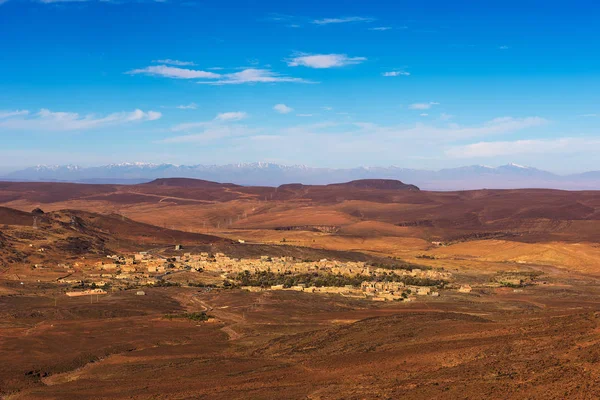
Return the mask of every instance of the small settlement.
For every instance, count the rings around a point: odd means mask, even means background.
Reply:
[[[318,261],[299,260],[289,257],[231,258],[222,253],[213,254],[204,252],[198,254],[186,253],[180,255],[167,256],[144,252],[124,256],[112,255],[86,269],[82,281],[72,277],[59,280],[63,283],[80,284],[84,287],[99,288],[110,287],[114,288],[162,285],[170,278],[183,273],[193,277],[187,283],[194,286],[209,274],[219,279],[223,286],[232,286],[251,291],[280,290],[298,291],[310,293],[331,293],[349,297],[364,298],[376,301],[412,301],[418,296],[439,296],[435,282],[449,282],[452,278],[450,272],[428,269],[393,269],[376,267],[364,262],[353,262],[322,259]],[[281,282],[244,284],[239,280],[239,276],[255,276],[268,274],[276,280],[283,280],[288,277],[334,277],[336,285],[331,285],[328,281],[303,283],[301,279],[291,284]]]

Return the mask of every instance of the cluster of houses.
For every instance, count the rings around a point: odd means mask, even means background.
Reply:
[[[360,287],[367,297],[382,301],[391,300],[406,300],[410,301],[415,296],[428,296],[438,297],[440,293],[428,286],[422,286],[406,285],[402,282],[363,282]]]
[[[259,287],[246,286],[241,288],[253,292],[268,290],[280,290],[297,291],[311,293],[321,293],[338,294],[347,297],[366,299],[376,301],[413,301],[418,296],[430,296],[435,297],[439,296],[439,292],[427,286],[422,286],[406,285],[401,282],[383,282],[363,281],[360,288],[349,285],[342,287],[307,287],[303,285],[299,285],[286,288],[282,285],[274,285],[267,289]]]
[[[350,276],[362,275],[369,276],[378,276],[391,273],[389,269],[375,267],[364,262],[342,261],[323,259],[316,261],[299,260],[291,257],[277,257],[263,256],[254,259],[232,258],[222,253],[214,253],[202,252],[198,254],[187,253],[171,256],[158,255],[146,252],[141,252],[131,255],[112,255],[96,263],[90,271],[86,271],[86,284],[101,288],[109,284],[113,286],[142,285],[152,285],[160,281],[164,276],[178,272],[214,272],[226,278],[245,271],[252,273],[264,271],[288,274],[317,273],[338,274]],[[365,298],[377,301],[410,301],[419,296],[440,296],[434,287],[407,285],[401,282],[388,282],[366,281],[358,288],[353,286],[337,287],[307,287],[300,285],[285,289],[283,285],[274,285],[267,289],[255,287],[243,287],[252,291],[267,290],[290,290],[314,293],[334,293],[350,297]],[[445,271],[416,269],[410,270],[397,269],[392,272],[397,275],[436,280],[451,280],[451,274]],[[60,281],[66,283],[83,283],[79,280],[65,278]]]

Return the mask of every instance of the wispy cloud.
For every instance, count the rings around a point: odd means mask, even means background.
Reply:
[[[586,114],[580,115],[580,117],[589,118],[597,117],[599,115],[597,114],[594,113],[590,114]]]
[[[386,31],[391,30],[394,28],[387,26],[378,26],[380,27],[375,27],[369,28],[369,30],[376,31]]]
[[[175,107],[178,109],[186,110],[193,109],[197,109],[198,107],[196,103],[191,103],[187,105],[181,105]]]
[[[286,59],[288,66],[295,67],[301,66],[320,69],[340,67],[351,65],[360,64],[368,59],[364,57],[350,57],[345,54],[310,54],[300,53],[287,60]]]
[[[145,68],[128,71],[127,74],[134,75],[142,74],[145,75],[159,76],[178,79],[217,79],[222,76],[216,73],[199,70],[187,69],[162,65],[158,66],[149,66]]]
[[[200,70],[182,68],[162,65],[156,66],[149,66],[145,68],[131,70],[126,73],[130,75],[144,75],[157,76],[175,79],[204,79],[197,82],[201,84],[218,85],[253,83],[278,83],[283,82],[306,83],[315,83],[301,78],[291,77],[279,74],[269,69],[249,68],[244,69],[238,72],[225,74]]]
[[[281,114],[287,114],[293,111],[293,109],[284,104],[278,104],[273,107],[273,108],[275,111]]]
[[[197,143],[201,145],[208,141],[218,140],[223,149],[231,155],[242,156],[249,153],[262,158],[267,157],[290,158],[299,162],[306,161],[306,157],[316,160],[325,158],[340,162],[368,156],[380,162],[392,162],[400,156],[407,157],[428,156],[449,158],[444,153],[453,145],[469,139],[511,134],[521,130],[543,125],[546,121],[538,117],[520,118],[499,118],[481,124],[466,126],[451,124],[441,127],[431,123],[422,122],[411,125],[386,126],[365,122],[355,122],[346,120],[326,121],[275,129],[267,127],[253,129],[242,126],[224,130],[212,125],[205,126],[201,132],[191,132],[187,135],[169,139],[173,143]],[[422,121],[430,121],[426,118]]]
[[[461,146],[455,146],[450,148],[446,151],[446,155],[455,158],[484,158],[520,154],[574,153],[583,152],[596,152],[600,151],[600,139],[596,138],[577,138],[565,137],[567,138],[522,140],[510,141],[484,142],[475,143]]]
[[[265,19],[268,21],[283,22],[281,21],[285,22],[297,19],[298,18],[292,15],[291,15],[276,13],[272,13]]]
[[[409,109],[414,110],[428,110],[432,108],[432,106],[436,105],[440,105],[439,104],[438,102],[431,102],[427,103],[416,103],[409,105]]]
[[[479,126],[461,126],[457,124],[451,124],[447,127],[441,127],[419,124],[411,128],[391,126],[382,126],[370,123],[354,123],[354,125],[360,129],[362,133],[380,137],[411,138],[417,138],[421,140],[432,139],[446,141],[452,141],[484,136],[488,136],[513,132],[535,127],[546,125],[549,121],[543,118],[539,117],[516,118],[510,117],[503,117],[491,120]]]
[[[182,143],[203,143],[225,138],[238,137],[252,135],[259,133],[260,129],[250,128],[236,123],[248,117],[247,112],[227,112],[217,114],[213,120],[179,124],[172,127],[170,131],[177,132],[185,132],[186,134],[167,138],[160,140],[159,143],[169,143],[173,144]]]
[[[404,71],[390,71],[388,72],[384,72],[382,75],[382,76],[387,77],[408,76],[412,75],[408,72]]]
[[[455,116],[446,113],[442,113],[441,115],[440,113],[440,120],[444,121],[448,121],[452,119]]]
[[[0,0],[0,5],[1,5],[9,1],[10,0]]]
[[[244,119],[248,117],[248,114],[245,112],[228,112],[224,113],[219,113],[216,117],[215,119],[221,121],[238,121]]]
[[[7,110],[0,110],[0,119],[5,118],[7,118],[17,116],[21,116],[29,114],[29,110],[13,110],[15,111]]]
[[[362,22],[366,22],[366,23],[375,21],[375,19],[369,17],[351,16],[346,17],[330,18],[317,19],[312,21],[313,24],[322,25],[334,24],[353,23]]]
[[[296,114],[297,117],[313,117],[313,114]]]
[[[184,61],[169,59],[164,59],[160,60],[156,60],[152,61],[153,63],[180,66],[193,66],[197,65],[193,62]]]
[[[256,83],[315,83],[317,82],[309,81],[304,79],[282,75],[267,69],[256,69],[250,68],[239,72],[220,75],[218,80],[214,81],[200,81],[199,84],[220,85]]]
[[[305,18],[302,18],[295,16],[283,14],[273,13],[266,18],[267,21],[278,22],[289,28],[299,28],[303,25],[300,24],[307,22]]]
[[[178,144],[185,143],[204,143],[220,139],[238,137],[249,136],[260,133],[260,129],[251,128],[241,125],[219,125],[209,124],[204,126],[202,132],[166,138],[157,142],[162,143]]]
[[[134,122],[153,121],[161,118],[162,114],[159,112],[151,111],[145,112],[139,109],[129,112],[119,112],[100,117],[93,114],[83,115],[71,112],[53,112],[47,109],[41,109],[38,113],[32,114],[23,111],[6,116],[0,120],[0,129],[13,130],[42,131],[68,131],[87,130],[110,126],[120,125]]]
[[[40,0],[40,2],[45,4],[62,3],[66,3],[81,2],[85,2],[89,0]]]
[[[505,45],[501,45],[503,46],[499,46],[498,49],[501,50],[506,50],[510,49],[510,47]]]
[[[219,125],[225,123],[233,122],[242,120],[248,118],[248,113],[239,111],[237,112],[226,112],[217,114],[213,119],[209,121],[193,122],[177,124],[171,128],[171,131],[177,132],[184,131],[191,131],[200,128],[206,128],[206,127]]]

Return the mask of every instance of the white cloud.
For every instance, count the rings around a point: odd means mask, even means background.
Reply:
[[[205,129],[208,127],[220,126],[221,124],[230,122],[239,121],[244,119],[248,117],[248,114],[245,112],[226,112],[217,114],[213,120],[208,121],[185,123],[177,124],[170,129],[175,132],[184,131],[189,131],[200,128]]]
[[[127,74],[134,75],[140,74],[177,79],[206,79],[197,82],[201,84],[219,85],[232,84],[257,83],[275,83],[284,82],[307,83],[315,83],[299,78],[291,77],[282,75],[267,69],[248,68],[234,73],[224,74],[213,72],[175,67],[164,65],[150,66],[144,68],[128,71]],[[223,68],[210,68],[213,70],[218,70]],[[161,61],[174,61],[172,60],[158,60]]]
[[[278,104],[273,107],[273,109],[276,111],[281,114],[287,114],[293,111],[293,109],[289,107],[284,104]]]
[[[302,66],[320,69],[326,68],[343,67],[343,66],[359,64],[367,60],[365,57],[349,57],[345,54],[307,54],[301,53],[287,60],[287,65],[293,67]]]
[[[29,114],[29,111],[27,110],[13,110],[15,111],[0,110],[0,119],[5,118],[13,117],[16,116],[20,116]]]
[[[387,72],[383,72],[385,73],[381,74],[385,77],[389,77],[406,76],[410,76],[410,74],[409,72],[401,71],[391,71]]]
[[[51,131],[63,131],[86,130],[108,126],[119,125],[135,122],[151,121],[156,120],[163,116],[160,112],[151,111],[145,112],[139,109],[129,112],[125,112],[113,113],[103,117],[98,117],[93,114],[83,115],[71,112],[53,112],[47,109],[41,109],[38,113],[31,115],[27,112],[14,113],[0,120],[0,129],[12,130]]]
[[[440,113],[440,120],[444,121],[448,121],[452,119],[455,116],[446,113],[442,113],[441,115]]]
[[[151,61],[154,63],[171,65],[180,66],[192,66],[197,65],[193,62],[190,62],[177,60],[167,59],[163,59],[161,60],[157,60]]]
[[[510,47],[505,45],[501,45],[503,46],[499,46],[498,49],[501,50],[506,50],[510,49]]]
[[[366,22],[372,22],[376,19],[368,17],[350,16],[351,17],[328,18],[313,20],[312,23],[318,25],[339,24],[345,23]]]
[[[175,132],[184,131],[188,131],[199,128],[203,128],[211,124],[213,122],[211,121],[206,121],[202,122],[199,122],[183,123],[176,125],[171,128],[171,130]]]
[[[422,117],[426,117],[430,115],[427,113],[421,113],[420,116]]]
[[[406,159],[427,157],[438,159],[451,158],[443,153],[459,140],[496,135],[511,134],[519,130],[543,123],[541,119],[533,117],[523,119],[505,118],[493,120],[486,123],[464,127],[454,124],[443,127],[428,123],[418,123],[410,125],[384,126],[371,123],[357,123],[350,121],[322,121],[310,124],[300,124],[282,129],[264,128],[256,135],[236,135],[228,132],[219,142],[231,158],[235,159],[249,153],[264,159],[274,157],[294,162],[316,162],[325,158],[335,164],[344,163],[351,164],[358,158],[371,160],[377,163],[392,163],[400,156]],[[192,138],[180,139],[201,142],[208,139],[201,136]]]
[[[302,135],[309,131],[318,135],[326,135],[330,133],[338,138],[342,132],[346,141],[355,138],[361,138],[374,143],[385,143],[392,142],[399,144],[409,141],[422,143],[439,142],[449,142],[477,137],[482,137],[515,132],[526,129],[546,125],[548,121],[539,117],[515,118],[505,117],[497,118],[479,125],[465,127],[454,124],[444,127],[438,127],[430,124],[418,123],[412,126],[384,126],[368,122],[325,122],[317,123],[306,126],[300,126],[284,129],[282,133]],[[332,129],[338,130],[335,134]]]
[[[235,84],[258,83],[316,83],[303,79],[281,75],[270,70],[266,69],[246,69],[239,72],[228,74],[219,75],[217,81],[199,81],[200,84],[220,85]]]
[[[594,138],[567,138],[507,141],[489,142],[482,142],[459,146],[450,147],[445,154],[454,158],[481,158],[521,154],[571,153],[586,152],[595,152],[600,151],[600,139]]]
[[[158,142],[161,143],[169,143],[173,144],[184,143],[203,143],[226,138],[249,136],[259,133],[260,129],[255,129],[240,125],[216,125],[210,124],[203,128],[203,132],[166,138]]]
[[[216,117],[215,119],[221,121],[238,121],[247,118],[248,114],[245,112],[227,112],[225,113],[219,113]]]
[[[145,68],[132,70],[127,72],[128,74],[133,75],[140,74],[158,76],[179,79],[196,79],[200,78],[211,79],[217,79],[221,77],[221,75],[211,72],[165,66],[167,65],[160,65],[158,66],[149,66]]]
[[[245,112],[228,112],[218,114],[213,120],[201,122],[179,124],[170,129],[174,132],[179,132],[183,131],[188,134],[162,139],[158,143],[170,143],[174,144],[181,143],[204,143],[221,139],[253,135],[259,133],[260,129],[251,128],[234,123],[244,119],[249,115]]]
[[[409,108],[409,109],[416,110],[428,110],[432,108],[432,106],[437,105],[439,105],[439,103],[435,102],[430,102],[428,103],[415,103],[410,105]]]
[[[420,123],[411,128],[391,126],[387,127],[369,123],[355,123],[362,133],[373,135],[376,137],[415,138],[423,140],[430,139],[449,141],[514,132],[525,129],[542,126],[548,123],[548,121],[539,117],[516,118],[506,117],[493,119],[479,126],[463,127],[456,124],[452,124],[445,128],[441,128]]]
[[[379,26],[381,27],[377,27],[369,28],[369,30],[376,31],[387,31],[392,29],[392,27],[386,26]]]
[[[407,160],[426,157],[439,160],[452,158],[445,153],[451,146],[466,143],[462,140],[477,138],[471,142],[487,140],[502,140],[518,131],[547,123],[539,117],[522,118],[502,118],[475,125],[461,126],[454,124],[439,126],[427,119],[422,122],[408,125],[379,125],[371,123],[358,123],[335,116],[335,120],[301,123],[284,128],[245,126],[234,123],[223,123],[209,121],[198,127],[170,138],[166,138],[160,143],[171,143],[175,146],[196,145],[200,147],[206,146],[206,157],[217,157],[212,150],[217,144],[219,149],[218,157],[232,161],[247,160],[247,155],[251,154],[254,159],[277,159],[295,163],[311,163],[326,159],[333,165],[345,164],[351,166],[359,158],[381,165],[396,162],[400,156]],[[312,121],[313,119],[297,119],[293,118],[289,121]]]
[[[186,110],[191,109],[197,109],[198,107],[196,103],[191,103],[187,105],[181,105],[175,107],[178,109]]]
[[[270,13],[268,17],[264,20],[271,21],[279,22],[284,21],[288,21],[296,19],[296,17],[292,15],[277,13]]]
[[[329,106],[325,106],[321,108],[325,111],[332,111],[333,109],[334,108]]]
[[[297,117],[313,117],[313,114],[296,114]]]

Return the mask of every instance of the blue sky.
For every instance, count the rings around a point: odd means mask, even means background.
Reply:
[[[261,161],[331,167],[386,166],[433,169],[474,164],[497,165],[513,162],[563,173],[600,169],[600,30],[597,20],[600,4],[592,1],[551,2],[545,1],[327,1],[130,1],[0,0],[0,171],[38,164],[66,164],[95,165],[132,161],[185,164],[220,164]]]

